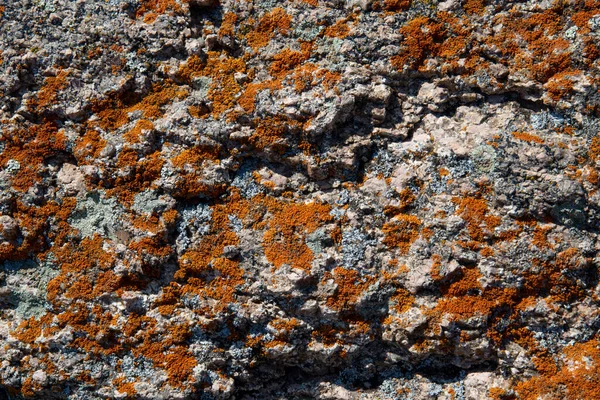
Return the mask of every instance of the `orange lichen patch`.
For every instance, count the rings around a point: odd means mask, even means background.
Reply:
[[[532,143],[545,144],[544,140],[538,136],[524,132],[514,131],[516,132],[512,132],[512,136],[516,138],[517,139]]]
[[[404,49],[401,54],[391,57],[391,63],[396,69],[401,70],[406,66],[410,69],[416,69],[420,68],[428,57],[437,55],[440,49],[440,44],[443,40],[445,36],[445,31],[442,25],[427,17],[416,17],[400,29],[400,33],[404,36],[403,43]]]
[[[337,267],[330,273],[325,274],[324,279],[333,279],[337,287],[335,292],[332,296],[328,298],[326,303],[328,307],[338,311],[347,310],[351,310],[353,306],[364,291],[377,281],[376,277],[369,276],[365,277],[361,276],[356,270],[347,269],[342,267]]]
[[[339,81],[341,77],[340,73],[321,68],[312,63],[305,63],[297,68],[290,74],[290,78],[294,81],[294,85],[297,92],[301,92],[311,87],[319,85],[329,92]]]
[[[394,305],[393,306],[394,311],[398,313],[404,313],[410,309],[414,302],[414,298],[407,290],[402,288],[398,288],[395,293],[390,299]]]
[[[182,168],[186,165],[189,165],[197,167],[201,166],[205,160],[215,161],[219,159],[220,148],[217,146],[201,146],[196,146],[184,150],[172,159],[173,166],[177,168]]]
[[[540,375],[516,384],[514,388],[517,394],[523,399],[546,398],[558,398],[591,399],[597,397],[597,383],[600,376],[600,352],[598,339],[595,338],[587,342],[574,344],[564,349],[563,361],[558,368],[550,356],[544,360],[548,367],[541,364],[539,360],[536,364],[540,371]]]
[[[482,199],[472,197],[460,198],[456,197],[451,200],[459,206],[457,212],[465,220],[470,237],[475,241],[480,242],[484,241],[487,235],[486,232],[492,233],[496,227],[500,226],[500,217],[487,215],[489,210],[486,201]]]
[[[559,6],[536,13],[532,14],[525,18],[520,12],[516,11],[507,16],[499,17],[495,24],[504,27],[499,32],[488,39],[489,43],[495,46],[507,57],[511,60],[510,68],[516,71],[522,71],[543,84],[556,74],[569,69],[571,65],[571,58],[568,52],[569,42],[558,35],[565,25],[563,18],[564,11]]]
[[[314,7],[318,6],[318,0],[297,0],[300,1],[302,3],[310,5]]]
[[[232,12],[228,12],[223,15],[223,19],[218,33],[220,37],[227,36],[233,36],[235,33],[235,23],[237,22],[238,16]]]
[[[421,220],[415,216],[406,214],[397,214],[393,220],[384,224],[382,231],[385,235],[383,242],[385,245],[391,248],[399,248],[402,254],[407,254],[410,247],[419,235],[421,224]]]
[[[444,297],[440,299],[437,305],[429,313],[433,316],[440,316],[448,314],[457,319],[467,319],[477,315],[487,316],[496,308],[507,305],[513,305],[516,294],[516,289],[505,289],[494,287],[483,289],[479,281],[481,274],[477,268],[462,269],[462,274],[459,279],[447,285],[442,285],[441,290]]]
[[[224,112],[230,109],[235,105],[236,95],[240,92],[241,88],[234,78],[235,72],[244,72],[246,68],[246,64],[243,60],[230,57],[223,57],[215,52],[208,52],[209,57],[206,68],[204,69],[204,73],[213,79],[208,95],[213,104],[213,116],[219,116]]]
[[[142,118],[153,120],[162,117],[161,108],[170,103],[175,99],[182,98],[188,94],[187,89],[182,89],[171,82],[154,84],[149,92],[145,97],[138,99],[128,96],[110,93],[105,100],[97,101],[92,102],[92,109],[97,115],[99,119],[90,124],[99,126],[103,130],[111,131],[119,128],[129,122],[129,113],[136,111],[142,111]]]
[[[553,247],[547,240],[547,236],[549,232],[553,229],[553,226],[536,226],[535,231],[534,229],[532,243],[539,249],[552,249]]]
[[[30,110],[34,110],[37,108],[44,108],[53,103],[57,100],[58,94],[60,91],[67,87],[67,78],[70,72],[61,69],[56,76],[51,76],[46,78],[43,85],[38,92],[37,98],[29,103],[28,106]]]
[[[485,0],[467,0],[463,6],[463,8],[467,14],[473,14],[482,15],[485,10]]]
[[[81,165],[83,165],[100,157],[100,153],[105,147],[107,143],[101,136],[97,130],[91,129],[78,139],[73,153]]]
[[[43,123],[30,126],[26,128],[19,128],[12,132],[6,131],[3,141],[5,147],[0,155],[0,167],[5,168],[10,159],[19,162],[20,168],[14,174],[11,181],[14,189],[20,191],[27,191],[34,183],[38,182],[42,179],[38,174],[38,170],[45,158],[57,153],[65,150],[66,146],[66,138],[62,130],[61,132],[53,121],[44,121]]]
[[[546,83],[545,87],[553,100],[557,101],[564,98],[572,92],[574,88],[574,83],[571,77],[575,77],[580,75],[582,71],[576,70],[568,70],[556,74]]]
[[[588,34],[590,31],[588,23],[590,19],[596,15],[600,14],[600,2],[596,1],[591,1],[587,0],[580,5],[579,6],[583,5],[583,10],[576,12],[571,15],[571,21],[580,29],[582,34]]]
[[[183,11],[181,5],[175,0],[142,0],[140,7],[135,11],[136,18],[144,17],[144,23],[153,23],[160,14],[163,14],[169,10],[179,12]]]
[[[257,149],[260,150],[271,149],[279,153],[283,153],[287,147],[285,140],[286,133],[300,129],[300,124],[296,121],[283,116],[276,116],[262,119],[257,119],[253,122],[257,125],[254,133],[250,139],[251,144]]]
[[[42,328],[49,326],[52,322],[54,315],[47,313],[39,319],[32,317],[28,319],[21,322],[18,326],[11,334],[14,337],[18,339],[22,342],[31,345],[33,345],[37,339],[41,336],[42,332]]]
[[[350,29],[348,26],[347,21],[344,19],[338,21],[334,24],[326,28],[324,32],[325,36],[333,38],[338,38],[342,39],[347,37],[349,35]]]
[[[270,68],[270,74],[275,77],[281,77],[285,76],[288,72],[302,63],[309,58],[310,55],[309,52],[299,51],[294,51],[286,48],[282,51],[274,56],[273,57],[273,61]]]
[[[532,270],[524,274],[524,290],[530,293],[535,293],[539,296],[544,296],[551,301],[561,303],[568,303],[585,295],[585,289],[567,272],[580,270],[584,268],[589,264],[590,260],[582,257],[578,249],[574,248],[570,248],[557,254],[555,260],[546,260],[532,259]]]
[[[136,395],[137,393],[134,386],[135,382],[127,382],[125,378],[124,377],[120,377],[115,379],[114,379],[112,383],[117,390],[118,391],[132,397]]]
[[[136,123],[135,127],[126,133],[123,136],[126,141],[132,144],[140,142],[143,131],[149,131],[154,129],[154,124],[150,121],[146,119],[141,119]]]
[[[280,80],[269,80],[269,81],[254,83],[256,82],[251,83],[247,85],[244,91],[238,100],[238,104],[247,112],[250,113],[254,111],[255,107],[255,100],[256,96],[260,91],[265,90],[275,90],[280,89],[282,85]]]
[[[192,55],[183,66],[181,66],[177,74],[181,78],[190,83],[196,77],[203,76],[211,78],[212,81],[209,89],[208,96],[212,103],[212,112],[213,116],[217,117],[234,107],[241,88],[234,76],[236,72],[246,72],[246,62],[241,58],[235,58],[230,56],[223,52],[209,51],[207,61],[201,60],[198,56]]]
[[[409,9],[412,3],[412,0],[384,0],[383,3],[383,9],[387,11],[392,11],[396,12],[401,11],[405,11]]]
[[[179,270],[175,273],[175,278],[186,282],[180,293],[193,293],[205,298],[220,300],[215,307],[215,311],[224,310],[234,299],[234,292],[236,287],[244,283],[244,270],[240,268],[239,262],[225,258],[223,252],[225,246],[238,245],[239,239],[231,229],[228,216],[235,215],[243,221],[250,215],[250,205],[246,200],[240,199],[239,195],[234,194],[224,203],[213,206],[212,218],[210,232],[203,237],[201,241],[179,258]]]
[[[246,35],[246,39],[249,46],[253,48],[255,51],[262,47],[266,46],[275,35],[276,32],[282,35],[286,35],[288,32],[291,25],[291,17],[281,8],[276,8],[264,15],[260,20],[257,27]]]
[[[590,161],[595,162],[600,160],[600,134],[592,138],[588,151],[588,157]]]
[[[178,346],[169,352],[165,358],[164,365],[166,371],[169,377],[169,382],[176,386],[181,386],[183,382],[193,382],[194,380],[192,375],[193,369],[197,364],[197,361],[186,347]]]
[[[280,201],[264,196],[259,200],[266,207],[271,215],[267,223],[269,227],[264,234],[263,241],[265,254],[268,260],[277,268],[287,264],[294,268],[310,270],[314,255],[305,242],[306,235],[311,233],[326,223],[332,221],[333,217],[328,214],[332,208],[328,205],[315,202],[306,204],[290,203]]]

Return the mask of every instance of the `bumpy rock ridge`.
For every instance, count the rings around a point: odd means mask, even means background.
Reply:
[[[0,397],[48,399],[398,399],[479,399],[596,398],[600,367],[598,296],[598,256],[600,135],[598,126],[600,1],[414,0],[293,0],[139,0],[115,1],[13,0],[0,8]]]

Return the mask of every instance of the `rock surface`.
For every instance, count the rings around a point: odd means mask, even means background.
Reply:
[[[0,356],[0,398],[77,399],[594,399],[600,377],[599,251],[600,197],[599,72],[600,1],[416,0],[125,0],[12,0],[0,6]]]

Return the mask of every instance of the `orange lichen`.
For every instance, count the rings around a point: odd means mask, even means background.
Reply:
[[[111,93],[104,100],[92,102],[92,110],[98,115],[98,120],[93,122],[92,125],[98,125],[102,130],[111,131],[117,129],[129,122],[129,113],[136,111],[141,111],[144,119],[154,120],[163,116],[161,108],[170,103],[175,99],[184,97],[187,93],[187,89],[182,89],[170,82],[153,84],[149,93],[141,99],[135,98],[129,95],[122,95]]]
[[[516,138],[517,139],[532,143],[545,144],[544,140],[538,136],[524,132],[514,131],[516,132],[512,132],[512,136]]]
[[[547,240],[548,233],[552,230],[552,226],[548,226],[544,227],[542,226],[538,226],[534,229],[532,243],[539,249],[552,249],[553,247]]]
[[[37,98],[29,103],[29,108],[33,110],[46,107],[56,102],[59,92],[67,87],[67,79],[69,72],[61,68],[55,76],[50,76],[46,78],[43,85],[40,89],[37,95]]]
[[[400,33],[404,36],[403,45],[404,49],[401,54],[391,57],[391,63],[396,69],[401,70],[406,66],[410,69],[416,69],[420,68],[428,57],[435,56],[440,49],[440,44],[445,36],[445,31],[440,23],[436,22],[430,18],[421,16],[415,18],[400,29]]]
[[[600,160],[600,135],[597,135],[593,138],[592,139],[588,149],[588,156],[590,160],[590,161],[595,162]]]
[[[471,238],[477,242],[482,242],[493,232],[496,227],[500,225],[500,217],[489,215],[489,210],[485,200],[472,197],[461,198],[453,197],[453,202],[458,205],[458,212],[466,222],[468,231]]]
[[[219,34],[221,37],[226,36],[233,36],[235,32],[235,24],[238,20],[238,16],[232,12],[228,12],[223,15],[223,19],[221,25],[219,29]]]
[[[330,206],[315,202],[306,204],[286,203],[265,197],[260,200],[268,209],[272,216],[268,221],[269,227],[264,234],[263,241],[266,258],[276,267],[280,267],[285,263],[294,268],[310,270],[313,257],[313,253],[305,242],[306,235],[311,233],[324,224],[333,219],[329,214]]]
[[[387,11],[395,11],[393,12],[401,11],[405,11],[409,9],[412,3],[412,0],[383,0],[383,9]]]
[[[249,46],[253,48],[255,51],[262,47],[266,46],[275,35],[276,32],[282,35],[286,35],[288,32],[291,25],[291,17],[281,8],[276,8],[264,15],[260,20],[257,27],[246,35],[246,39]]]
[[[393,307],[395,312],[400,313],[404,313],[410,309],[414,302],[414,297],[407,290],[402,288],[398,288],[395,293],[390,299],[394,305]]]
[[[600,352],[598,339],[595,338],[584,343],[576,343],[567,347],[563,351],[563,359],[558,368],[555,361],[549,356],[538,358],[536,365],[542,374],[526,380],[515,384],[515,392],[523,399],[546,398],[558,398],[591,399],[597,397],[597,382],[600,375]],[[545,365],[540,362],[544,361]]]
[[[563,71],[556,74],[547,82],[545,86],[549,93],[551,98],[556,101],[566,97],[573,91],[574,87],[574,81],[569,78],[575,77],[581,74],[581,71],[577,70],[566,70],[568,71]]]
[[[123,135],[124,139],[128,142],[133,144],[141,142],[141,136],[143,133],[143,131],[148,131],[154,129],[154,124],[150,121],[145,119],[141,119],[136,123],[135,127]]]
[[[179,12],[183,11],[181,5],[175,0],[142,0],[139,8],[137,9],[135,14],[137,18],[144,17],[144,23],[153,23],[160,14],[163,14],[169,10]]]
[[[324,278],[328,279],[332,278],[337,286],[335,293],[327,299],[327,306],[338,311],[351,309],[363,292],[371,286],[376,280],[376,278],[371,276],[361,277],[357,271],[340,267],[337,267],[330,273],[325,274]]]
[[[485,9],[485,0],[467,0],[463,6],[463,8],[467,14],[475,14],[480,15],[484,13]]]
[[[20,168],[15,172],[11,180],[13,189],[20,191],[27,191],[34,183],[38,182],[42,179],[38,174],[39,169],[45,159],[66,149],[66,138],[63,131],[59,130],[55,122],[49,121],[44,121],[43,123],[34,125],[30,127],[16,129],[9,135],[5,135],[3,141],[5,147],[0,155],[0,165],[4,168],[11,159],[20,163]]]
[[[173,166],[177,168],[183,168],[187,164],[196,167],[200,167],[205,160],[215,161],[219,159],[218,157],[219,155],[220,147],[214,146],[195,146],[184,150],[172,159]]]
[[[326,28],[324,32],[325,36],[333,38],[338,38],[342,39],[347,37],[349,35],[350,29],[348,25],[346,20],[339,20],[334,24]]]
[[[391,248],[399,248],[402,254],[408,253],[410,247],[414,241],[418,238],[421,225],[421,220],[415,216],[406,214],[399,214],[395,216],[393,220],[384,224],[382,231],[385,235],[383,242],[386,245]]]

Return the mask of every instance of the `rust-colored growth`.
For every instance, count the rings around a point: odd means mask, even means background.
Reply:
[[[531,77],[542,83],[546,83],[553,76],[570,68],[572,61],[568,49],[570,43],[559,35],[564,26],[560,9],[552,8],[531,15],[525,18],[518,12],[513,13],[509,16],[499,18],[496,24],[501,24],[505,27],[490,39],[490,44],[496,45],[505,56],[511,58],[511,69],[528,71]]]
[[[597,397],[597,381],[600,374],[600,352],[598,339],[594,338],[584,343],[576,343],[565,348],[558,366],[551,355],[538,348],[534,349],[534,354],[540,354],[535,360],[535,365],[541,374],[515,384],[514,389],[521,399],[547,398],[591,399]]]
[[[479,15],[483,14],[485,10],[485,5],[486,1],[484,0],[467,0],[463,6],[463,8],[467,14],[472,15],[474,14]]]
[[[175,99],[184,97],[187,93],[186,89],[181,89],[171,82],[154,84],[148,94],[140,100],[113,93],[108,95],[106,99],[93,102],[92,109],[100,118],[94,123],[104,130],[111,131],[119,128],[129,122],[129,118],[128,113],[135,111],[142,111],[143,118],[153,120],[162,117],[161,108],[170,103]]]
[[[600,134],[599,134],[592,138],[588,151],[588,156],[590,161],[595,162],[599,160],[600,160]]]
[[[193,368],[197,365],[197,361],[186,347],[181,346],[177,346],[169,352],[165,358],[163,365],[169,377],[169,382],[176,387],[181,387],[184,382],[193,382],[194,380],[192,376]]]
[[[242,94],[238,100],[238,104],[247,112],[250,113],[254,111],[255,107],[255,100],[256,96],[260,91],[269,89],[270,90],[276,90],[282,87],[280,80],[268,80],[270,81],[255,83],[251,83],[247,85],[245,90]]]
[[[370,287],[377,279],[374,277],[361,277],[359,273],[355,270],[338,267],[332,271],[332,274],[326,274],[325,279],[333,278],[337,286],[337,288],[333,296],[329,297],[326,302],[327,306],[335,310],[340,311],[344,310],[346,311],[351,310],[353,306],[364,291]]]
[[[260,20],[257,27],[246,35],[247,42],[255,51],[267,45],[272,38],[274,37],[276,32],[282,35],[286,35],[288,32],[291,25],[291,17],[285,13],[285,11],[281,8],[276,8],[264,15]]]
[[[224,112],[233,108],[236,102],[236,97],[242,88],[236,81],[234,77],[236,72],[246,72],[246,65],[243,59],[231,57],[222,52],[212,51],[208,53],[208,57],[205,62],[196,55],[192,55],[185,64],[179,70],[177,74],[180,78],[190,83],[195,77],[204,76],[211,78],[212,82],[208,93],[208,97],[212,102],[213,111],[212,113],[215,117],[219,117]]]
[[[298,122],[283,116],[274,116],[254,121],[257,124],[254,135],[250,139],[254,147],[260,150],[264,150],[270,148],[280,153],[284,152],[286,148],[285,144],[283,142],[287,133],[292,130],[300,128]]]
[[[571,20],[580,30],[581,34],[590,34],[589,20],[596,15],[600,14],[600,1],[594,1],[586,0],[585,2],[582,1],[577,7],[581,10],[576,12],[571,15]]]
[[[463,269],[459,278],[448,285],[443,285],[441,289],[443,296],[430,314],[439,316],[448,314],[457,319],[467,319],[477,315],[488,316],[495,308],[507,306],[512,307],[515,301],[516,289],[505,289],[494,287],[484,290],[479,282],[481,274],[477,268],[471,268],[469,269]]]
[[[547,240],[548,233],[552,230],[552,226],[545,226],[547,227],[540,226],[536,226],[536,227],[533,233],[533,237],[532,242],[537,248],[541,250],[546,249],[552,249],[553,247]]]
[[[99,158],[101,151],[103,150],[107,143],[100,135],[98,131],[94,129],[90,129],[81,137],[78,140],[74,150],[74,154],[80,164],[84,165],[90,161]]]
[[[144,23],[153,23],[159,15],[166,13],[169,10],[179,12],[183,11],[181,5],[175,0],[142,0],[140,6],[136,11],[136,18],[144,17]]]
[[[150,121],[146,119],[140,119],[136,124],[134,128],[124,134],[124,139],[128,142],[133,144],[136,143],[140,143],[141,139],[141,135],[143,134],[143,131],[148,131],[154,129],[154,124]]]
[[[190,56],[184,64],[180,66],[178,70],[176,75],[178,78],[190,83],[195,77],[204,75],[202,74],[206,66],[206,62],[198,56],[194,54]]]
[[[172,159],[173,166],[177,168],[183,168],[186,164],[191,166],[200,167],[205,160],[215,161],[219,159],[220,146],[201,146],[196,146],[184,150]]]
[[[286,76],[289,71],[298,66],[303,62],[309,58],[310,54],[309,52],[295,51],[286,48],[282,51],[273,57],[273,61],[270,68],[270,72],[272,76],[281,78]]]
[[[414,302],[414,298],[408,290],[402,288],[398,288],[395,294],[391,298],[394,305],[394,310],[398,313],[403,313],[409,310],[412,306]]]
[[[224,14],[222,22],[218,33],[220,37],[227,36],[233,36],[235,33],[235,23],[237,22],[238,16],[232,12],[228,12]]]
[[[310,270],[314,255],[305,242],[306,235],[311,233],[324,224],[331,221],[333,217],[329,216],[330,209],[329,205],[314,202],[306,204],[302,204],[281,202],[271,198],[263,197],[262,202],[272,214],[272,218],[268,222],[269,228],[264,234],[263,241],[266,258],[276,267],[280,267],[285,263],[294,268]]]
[[[492,233],[496,227],[500,225],[500,217],[488,215],[488,208],[486,200],[472,197],[467,197],[465,198],[454,198],[453,202],[458,205],[458,212],[466,222],[470,238],[477,242],[483,242],[486,237],[486,231],[484,225],[488,232]]]
[[[512,132],[512,136],[517,139],[532,143],[542,144],[546,144],[544,140],[538,136],[524,132],[516,131]]]
[[[412,0],[384,0],[383,3],[383,9],[387,11],[392,11],[396,12],[401,11],[405,11],[409,9],[412,3]]]
[[[556,101],[561,100],[559,99],[564,98],[572,92],[574,88],[574,82],[569,77],[578,75],[582,71],[574,70],[569,70],[558,73],[551,78],[545,86],[549,93],[551,98]]]
[[[350,29],[346,20],[339,20],[334,24],[326,28],[324,32],[325,36],[333,38],[338,38],[342,39],[347,37],[349,35]]]
[[[37,108],[44,108],[53,103],[57,100],[58,94],[60,91],[67,87],[67,78],[69,73],[61,68],[56,76],[47,77],[37,95],[37,99],[29,103],[28,106],[30,110],[34,110]]]
[[[421,224],[421,220],[415,216],[406,214],[399,214],[395,216],[393,220],[384,224],[382,230],[385,235],[383,242],[385,245],[391,248],[399,248],[402,254],[407,254],[412,244],[419,236]]]
[[[4,137],[5,148],[0,155],[0,165],[3,169],[10,159],[15,160],[19,162],[21,166],[12,178],[11,182],[14,189],[23,192],[28,190],[34,183],[38,182],[42,179],[38,174],[38,169],[42,164],[44,159],[60,151],[64,151],[66,147],[66,140],[63,131],[59,131],[56,124],[51,121],[44,121],[43,123],[24,128],[17,129]]]
[[[427,17],[416,17],[399,30],[403,36],[403,43],[404,50],[398,55],[391,58],[391,63],[396,69],[402,70],[406,64],[410,69],[418,69],[422,66],[426,59],[437,55],[440,49],[440,44],[445,37],[445,30],[441,24]]]
[[[129,397],[134,397],[137,393],[134,386],[135,382],[127,382],[125,378],[124,377],[120,377],[115,379],[112,382],[114,386],[120,393],[124,393]]]
[[[208,116],[210,112],[210,111],[207,106],[202,105],[198,106],[193,105],[188,107],[188,113],[194,118],[204,118]]]

